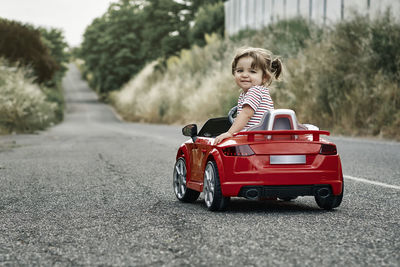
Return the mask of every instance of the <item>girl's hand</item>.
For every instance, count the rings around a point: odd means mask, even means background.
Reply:
[[[233,137],[233,136],[230,132],[226,132],[221,134],[215,138],[213,146],[214,145],[216,145],[222,141],[227,138]]]
[[[222,141],[227,138],[233,137],[233,133],[235,133],[241,131],[245,126],[249,120],[254,114],[254,110],[247,104],[245,104],[242,110],[238,115],[233,124],[228,131],[216,137],[214,141],[214,145],[216,145]]]

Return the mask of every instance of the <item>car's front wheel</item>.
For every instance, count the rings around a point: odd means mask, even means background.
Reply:
[[[200,192],[187,188],[186,183],[187,172],[185,160],[184,158],[179,158],[176,162],[174,169],[173,178],[173,186],[175,194],[178,199],[179,200],[183,202],[193,202],[197,200],[200,194]]]
[[[204,194],[205,203],[207,207],[210,211],[220,211],[225,210],[229,202],[230,198],[228,197],[223,197],[219,177],[217,165],[214,161],[208,161],[205,169],[204,176],[203,192]]]

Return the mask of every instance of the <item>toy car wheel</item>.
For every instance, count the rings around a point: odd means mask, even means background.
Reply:
[[[187,172],[185,160],[184,158],[179,158],[176,162],[173,175],[173,185],[175,194],[178,199],[179,200],[183,202],[193,202],[197,200],[200,194],[200,192],[187,188],[186,183]]]
[[[215,161],[209,161],[206,166],[204,174],[204,184],[203,189],[205,202],[207,207],[210,211],[221,211],[227,208],[230,198],[228,197],[224,197],[222,194],[219,177],[218,170]]]
[[[341,203],[343,198],[344,186],[343,184],[342,186],[342,192],[341,194],[336,196],[334,195],[330,195],[327,197],[321,197],[317,195],[315,196],[315,200],[318,206],[326,210],[330,210],[335,208],[339,206]]]

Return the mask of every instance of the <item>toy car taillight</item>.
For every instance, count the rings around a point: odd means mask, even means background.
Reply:
[[[335,145],[325,144],[323,144],[321,145],[320,154],[325,155],[335,155],[337,154],[337,150]]]
[[[254,155],[254,151],[247,145],[241,145],[239,146],[235,146],[223,148],[222,150],[225,156],[249,156]]]

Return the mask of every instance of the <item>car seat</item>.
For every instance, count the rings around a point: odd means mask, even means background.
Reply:
[[[297,130],[298,126],[297,119],[294,111],[289,109],[278,109],[265,112],[259,124],[249,127],[246,131],[251,131],[272,130]]]
[[[277,109],[275,110],[267,111],[263,116],[259,124],[253,126],[248,128],[247,131],[251,131],[274,130],[297,130],[298,128],[297,119],[294,111],[289,109]],[[267,136],[267,139],[274,140],[292,140],[297,139],[297,135],[276,135],[274,136]]]

